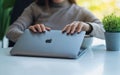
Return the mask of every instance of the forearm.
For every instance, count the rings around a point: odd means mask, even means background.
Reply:
[[[25,30],[26,29],[31,25],[33,21],[32,16],[31,8],[29,7],[27,8],[26,8],[20,17],[10,26],[6,35],[8,39],[14,42],[16,42],[21,35],[22,35]]]
[[[20,30],[22,29],[20,29],[16,26],[12,25],[13,26],[10,26],[8,31],[6,35],[6,37],[10,40],[14,42],[16,42],[18,39],[23,33],[24,32]]]
[[[102,24],[95,23],[93,22],[94,23],[90,22],[89,21],[89,25],[93,26],[92,27],[92,31],[88,34],[91,35],[97,38],[104,39],[105,38],[104,35],[104,31],[105,31]]]

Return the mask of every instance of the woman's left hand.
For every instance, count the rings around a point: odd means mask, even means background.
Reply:
[[[79,21],[76,21],[72,22],[72,23],[65,26],[62,30],[63,34],[65,31],[68,35],[71,34],[71,35],[75,33],[75,32],[80,33],[80,31],[89,31],[90,29],[90,25],[84,22]]]

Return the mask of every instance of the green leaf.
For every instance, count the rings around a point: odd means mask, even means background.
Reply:
[[[6,9],[12,7],[14,4],[15,0],[4,0],[3,3],[3,9]]]
[[[120,32],[120,16],[118,16],[114,13],[111,14],[106,16],[105,15],[102,21],[104,25],[105,30],[108,32]]]
[[[14,4],[15,0],[0,0],[0,39],[1,41],[6,33],[7,27],[8,27],[10,23],[9,24],[10,18],[10,13]]]

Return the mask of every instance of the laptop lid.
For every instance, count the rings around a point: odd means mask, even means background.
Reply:
[[[27,56],[25,55],[32,56],[38,56],[51,57],[55,57],[70,58],[76,58],[81,54],[83,50],[80,50],[81,45],[84,38],[85,32],[83,31],[79,33],[81,34],[77,34],[77,33],[73,35],[66,35],[66,33],[63,34],[60,30],[55,30],[47,31],[44,33],[36,33],[32,32],[28,29],[26,30],[25,30],[24,34],[21,36],[12,49],[10,53],[12,54],[10,55],[23,55]]]

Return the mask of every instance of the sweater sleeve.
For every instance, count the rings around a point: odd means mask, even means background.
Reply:
[[[91,25],[93,30],[88,34],[91,35],[97,38],[104,39],[104,31],[106,30],[104,30],[102,22],[97,18],[88,10],[84,8],[83,9],[83,14],[85,18],[84,17],[84,21],[90,25]]]
[[[33,21],[32,10],[32,5],[31,5],[26,8],[25,9],[20,17],[10,26],[6,35],[6,37],[10,40],[14,42],[16,42],[18,39],[23,33],[25,29],[29,27],[29,25],[31,25]]]

